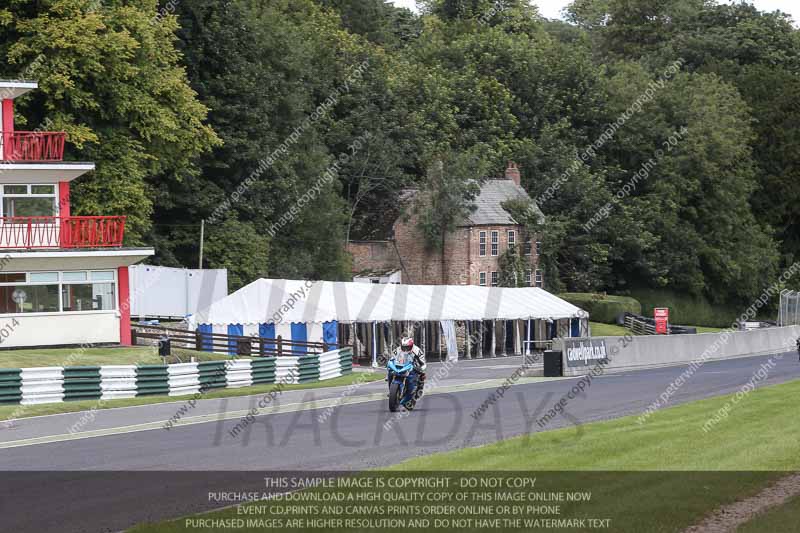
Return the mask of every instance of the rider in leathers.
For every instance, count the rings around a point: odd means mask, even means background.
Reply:
[[[419,380],[417,391],[415,395],[417,399],[422,396],[426,375],[426,369],[427,367],[424,350],[415,345],[413,338],[406,337],[401,340],[401,345],[395,350],[395,357],[406,356],[411,356],[413,365]]]

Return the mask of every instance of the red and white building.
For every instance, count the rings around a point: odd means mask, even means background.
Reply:
[[[36,82],[0,80],[0,347],[71,345],[90,343],[113,343],[130,344],[130,303],[128,267],[154,254],[153,248],[127,248],[122,246],[125,224],[125,216],[70,216],[70,182],[95,168],[92,162],[63,162],[64,132],[34,131],[17,131],[14,127],[14,99],[37,87]]]

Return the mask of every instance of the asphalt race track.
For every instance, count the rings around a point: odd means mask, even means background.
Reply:
[[[471,415],[522,363],[521,357],[458,362],[429,392],[414,412],[400,418],[388,411],[384,382],[368,383],[357,387],[285,392],[268,404],[253,421],[234,436],[230,433],[262,396],[200,401],[177,425],[166,431],[162,426],[185,401],[177,399],[176,403],[96,411],[17,420],[10,429],[0,424],[0,513],[5,531],[118,531],[139,522],[180,516],[231,503],[208,502],[208,490],[257,488],[266,471],[356,470],[390,465],[415,456],[482,444],[541,429],[535,422],[577,382],[578,378],[549,379],[524,376],[477,419]],[[686,367],[672,367],[596,377],[584,394],[568,402],[564,415],[549,422],[544,429],[575,426],[564,446],[579,445],[584,423],[643,412]],[[738,391],[769,357],[764,356],[707,363],[673,395],[671,405]],[[786,354],[759,387],[800,378],[800,365],[794,352]],[[430,383],[440,365],[431,363],[428,374]]]

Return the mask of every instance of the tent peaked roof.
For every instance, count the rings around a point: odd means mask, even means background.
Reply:
[[[442,285],[371,284],[363,283],[300,280],[259,279],[213,304],[190,318],[191,324],[321,323],[335,320],[343,322],[432,321],[444,320],[543,319],[583,318],[589,316],[586,312],[540,288],[512,288]]]

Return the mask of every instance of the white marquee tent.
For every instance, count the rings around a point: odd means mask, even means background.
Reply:
[[[380,284],[300,280],[259,279],[189,317],[190,326],[202,331],[274,338],[277,334],[287,339],[336,343],[343,333],[353,341],[372,347],[373,354],[379,350],[379,344],[389,344],[394,338],[394,326],[402,327],[412,323],[419,329],[420,324],[452,321],[464,323],[467,330],[470,322],[513,322],[520,346],[538,336],[538,341],[556,336],[555,324],[562,323],[559,335],[579,336],[586,329],[588,316],[586,312],[540,288],[512,288],[465,286]],[[434,330],[417,332],[434,340]],[[543,324],[538,335],[532,325],[535,320]],[[386,332],[378,332],[378,324],[392,325]],[[345,324],[355,328],[343,332]]]

